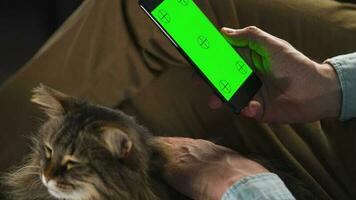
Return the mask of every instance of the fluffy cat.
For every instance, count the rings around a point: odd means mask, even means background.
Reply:
[[[32,152],[27,157],[23,165],[17,169],[7,174],[3,179],[6,188],[7,198],[19,200],[50,200],[54,199],[77,200],[146,200],[171,199],[167,194],[174,194],[176,199],[186,199],[171,191],[169,187],[161,183],[159,175],[165,161],[164,152],[153,136],[143,127],[137,124],[134,119],[119,111],[97,105],[71,97],[42,85],[35,89],[32,101],[40,106],[49,117],[33,138]]]

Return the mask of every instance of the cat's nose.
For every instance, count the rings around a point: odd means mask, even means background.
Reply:
[[[43,173],[41,176],[41,178],[42,182],[46,185],[47,185],[49,181]]]
[[[47,184],[51,181],[54,180],[54,177],[50,175],[51,176],[49,176],[45,174],[43,174],[42,177],[43,182]]]
[[[50,170],[45,170],[42,174],[41,178],[42,178],[43,183],[47,184],[52,180],[53,180],[54,177],[53,176]]]
[[[54,170],[54,166],[55,165],[51,164],[45,168],[43,172],[43,175],[47,181],[47,182],[51,179],[53,178],[53,174],[55,169]]]
[[[57,183],[56,182],[55,180],[51,179],[49,179],[43,175],[42,176],[42,181],[45,186],[49,188],[55,188]]]

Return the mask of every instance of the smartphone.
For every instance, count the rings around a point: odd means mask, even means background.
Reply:
[[[261,87],[262,83],[255,73],[226,39],[194,2],[193,0],[139,0],[139,5],[152,20],[179,51],[209,84],[223,101],[228,103],[235,113],[240,113]]]

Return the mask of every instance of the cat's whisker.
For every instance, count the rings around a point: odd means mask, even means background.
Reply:
[[[12,173],[16,174],[21,173],[25,170],[28,169],[40,169],[40,167],[30,166],[25,166],[23,167],[22,167]]]
[[[27,173],[27,175],[41,175],[41,173]]]
[[[23,167],[20,169],[33,168],[40,168],[40,166],[36,165],[27,165]]]

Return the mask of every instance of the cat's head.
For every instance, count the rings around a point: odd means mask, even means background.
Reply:
[[[149,150],[147,141],[150,137],[149,133],[135,122],[132,118],[119,111],[89,103],[69,96],[42,85],[35,89],[32,101],[40,106],[48,116],[48,119],[40,129],[34,147],[33,159],[38,160],[40,179],[51,195],[59,199],[109,199],[116,197],[122,199],[142,199],[149,196],[154,196],[151,192],[146,190],[149,184],[147,171],[149,166]]]

